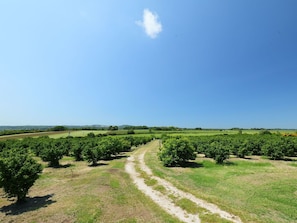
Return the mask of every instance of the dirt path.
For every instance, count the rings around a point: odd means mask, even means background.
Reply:
[[[199,215],[194,215],[189,213],[182,209],[178,206],[174,204],[173,200],[168,196],[156,190],[151,187],[146,185],[144,180],[136,170],[135,168],[136,162],[139,163],[140,169],[146,173],[150,178],[155,180],[166,189],[166,194],[171,194],[176,197],[183,198],[190,200],[208,211],[213,214],[218,214],[220,217],[236,223],[241,223],[240,218],[222,210],[215,205],[202,200],[197,198],[193,195],[180,190],[175,187],[167,181],[153,175],[151,170],[146,165],[144,161],[144,156],[148,149],[158,147],[158,141],[155,141],[141,148],[128,159],[125,167],[127,172],[129,173],[134,182],[138,188],[140,190],[152,199],[156,203],[166,211],[170,214],[176,217],[180,220],[187,223],[194,222],[200,222]]]

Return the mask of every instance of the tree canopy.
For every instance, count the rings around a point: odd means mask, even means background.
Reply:
[[[163,144],[163,145],[158,154],[160,160],[163,162],[164,166],[179,166],[183,165],[186,161],[190,160],[194,160],[196,157],[194,149],[191,143],[188,139],[184,138],[168,138]]]
[[[24,149],[18,149],[14,148],[12,149],[7,149],[2,151],[0,161],[0,186],[3,187],[5,192],[10,196],[17,196],[17,202],[24,201],[28,192],[29,188],[33,186],[34,182],[38,179],[39,175],[42,171],[42,166],[34,160],[28,150]]]

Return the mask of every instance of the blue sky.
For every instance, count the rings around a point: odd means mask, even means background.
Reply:
[[[2,96],[0,103],[0,125],[85,125],[97,124],[114,125],[129,124],[133,125],[226,128],[238,127],[249,128],[257,127],[272,128],[297,128],[297,0],[227,1],[221,0],[199,1],[195,0],[181,1],[145,1],[129,0],[125,1],[105,0],[76,1],[72,0],[30,1],[5,0],[0,2],[0,87]]]

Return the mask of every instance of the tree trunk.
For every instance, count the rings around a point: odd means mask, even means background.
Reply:
[[[18,194],[17,197],[17,203],[19,204],[25,202],[26,196],[26,194]]]

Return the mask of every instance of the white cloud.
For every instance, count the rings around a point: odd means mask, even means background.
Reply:
[[[162,25],[158,20],[158,16],[157,14],[152,12],[148,9],[144,9],[143,14],[143,21],[137,21],[136,24],[144,28],[144,30],[147,35],[152,38],[156,38],[158,34],[162,31]]]

